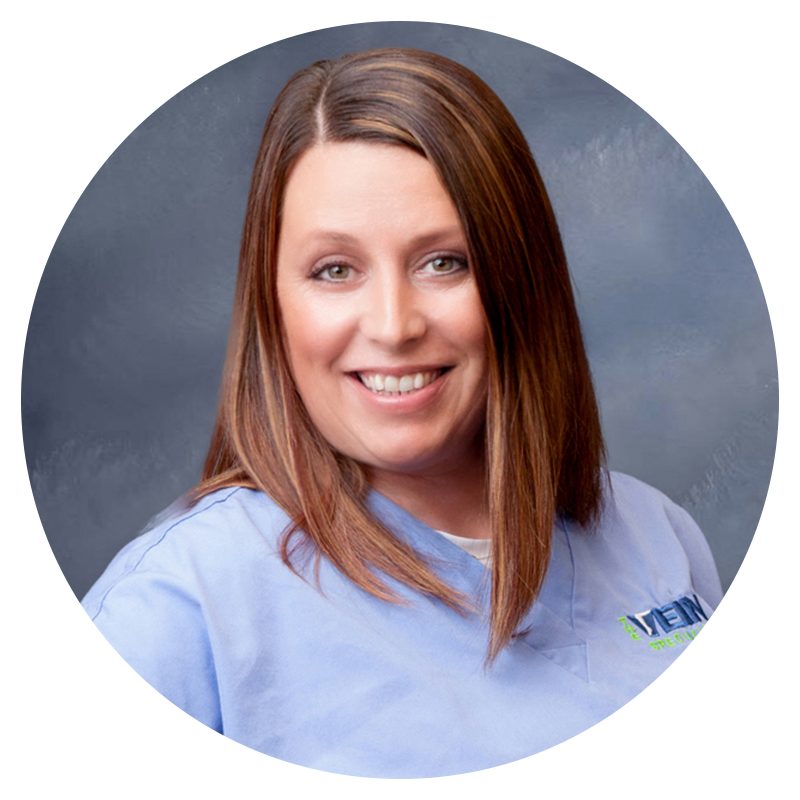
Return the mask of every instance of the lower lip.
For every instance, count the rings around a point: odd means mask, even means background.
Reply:
[[[387,395],[377,394],[366,387],[356,375],[348,374],[347,377],[362,400],[369,403],[371,407],[389,412],[402,413],[416,412],[425,408],[434,402],[443,389],[451,370],[447,370],[436,379],[424,387],[407,394]]]

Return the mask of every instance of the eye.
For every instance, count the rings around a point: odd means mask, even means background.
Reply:
[[[436,274],[447,274],[457,272],[467,267],[467,260],[455,256],[443,255],[433,258],[424,265],[423,271]]]
[[[322,267],[315,271],[311,276],[315,279],[324,280],[332,282],[338,282],[347,279],[350,275],[352,271],[351,267],[346,264],[333,263]]]

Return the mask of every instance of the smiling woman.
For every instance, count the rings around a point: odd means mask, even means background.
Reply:
[[[98,626],[127,661],[164,695],[203,723],[256,750],[303,765],[347,774],[380,777],[441,776],[496,766],[549,748],[608,716],[656,678],[696,634],[722,595],[716,570],[703,536],[685,512],[658,492],[631,478],[606,473],[599,417],[559,231],[544,187],[522,132],[496,95],[473,73],[445,58],[418,51],[387,48],[315,64],[290,79],[270,112],[254,170],[242,242],[232,331],[219,412],[202,479],[184,506],[123,550],[83,601]]]
[[[277,288],[293,379],[312,422],[325,439],[339,452],[370,468],[370,484],[388,497],[399,500],[408,491],[421,520],[435,528],[452,527],[465,535],[490,536],[481,435],[486,415],[487,373],[485,321],[478,291],[469,263],[467,243],[455,208],[430,161],[408,149],[390,145],[349,142],[314,146],[298,160],[285,194],[278,253]],[[454,509],[441,503],[444,481],[457,483],[462,500]],[[464,519],[450,519],[454,512]]]

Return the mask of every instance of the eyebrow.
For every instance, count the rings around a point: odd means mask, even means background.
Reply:
[[[423,248],[438,241],[455,239],[464,240],[464,235],[461,227],[451,227],[426,233],[410,239],[411,247],[416,248]],[[343,245],[355,246],[359,244],[358,238],[346,233],[338,231],[321,229],[311,232],[308,236],[309,241],[328,241]]]
[[[308,241],[319,241],[317,240],[331,241],[346,245],[353,245],[357,243],[357,239],[349,234],[335,231],[319,230],[311,233],[308,237]]]

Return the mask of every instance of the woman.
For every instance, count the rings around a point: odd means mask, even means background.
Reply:
[[[315,64],[290,80],[270,112],[254,171],[242,243],[233,324],[220,410],[202,480],[187,506],[126,547],[83,601],[96,623],[125,659],[160,692],[197,719],[255,750],[303,765],[347,774],[381,777],[434,777],[486,768],[533,754],[578,733],[613,712],[658,676],[700,628],[722,594],[705,539],[685,512],[656,491],[622,475],[605,475],[599,418],[559,231],[524,136],[497,96],[471,72],[439,55],[390,48]]]

